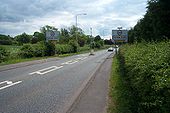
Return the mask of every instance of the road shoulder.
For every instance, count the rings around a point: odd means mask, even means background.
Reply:
[[[88,86],[86,88],[82,93],[79,98],[68,112],[71,113],[106,113],[107,102],[108,94],[109,88],[108,90],[109,84],[109,78],[111,70],[113,55],[112,55],[108,57],[100,68],[95,74],[95,78],[89,82]]]

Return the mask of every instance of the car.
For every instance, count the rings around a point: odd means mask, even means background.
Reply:
[[[113,47],[111,47],[107,50],[109,51],[113,51],[114,50]]]

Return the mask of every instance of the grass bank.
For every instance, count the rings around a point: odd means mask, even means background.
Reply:
[[[108,109],[108,113],[131,113],[130,107],[132,107],[129,104],[132,99],[131,100],[132,96],[127,86],[128,85],[126,81],[123,76],[124,73],[123,69],[119,56],[115,56],[113,59],[112,67],[111,78],[110,76],[109,87],[109,102]]]

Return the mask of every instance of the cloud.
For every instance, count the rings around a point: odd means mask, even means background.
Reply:
[[[92,27],[94,35],[98,34],[103,35],[103,29],[108,29],[108,34],[106,30],[105,31],[109,36],[111,29],[118,27],[116,26],[121,26],[125,28],[129,28],[134,26],[139,19],[142,18],[146,11],[146,6],[147,0],[140,0],[136,1],[128,0],[121,0],[123,1],[117,0],[47,0],[16,0],[18,1],[10,0],[4,0],[0,2],[0,34],[7,34],[15,36],[16,35],[25,32],[32,34],[34,31],[38,31],[42,26],[47,25],[51,25],[60,28],[64,26],[68,26],[75,25],[75,15],[81,13],[87,13],[86,17],[85,15],[78,16],[78,26],[84,30],[86,34],[90,34],[90,27]]]

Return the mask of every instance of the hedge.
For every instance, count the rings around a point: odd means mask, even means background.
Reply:
[[[131,111],[142,113],[170,113],[170,41],[166,41],[168,42],[150,43],[151,44],[143,43],[131,45],[127,45],[123,46],[120,50],[120,55],[124,61],[125,76],[133,92],[136,104],[136,108]]]

